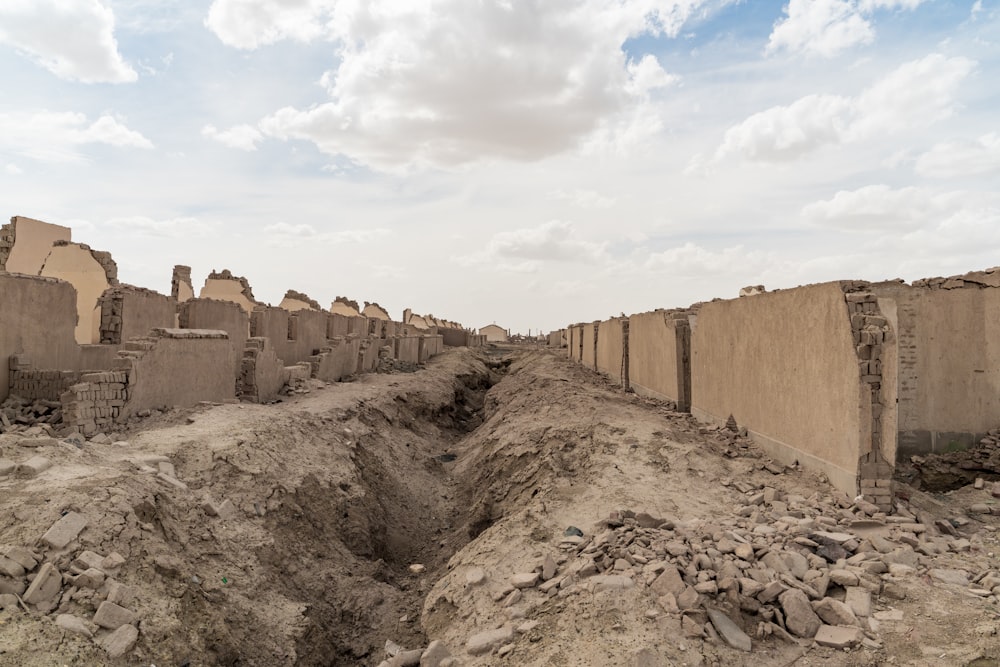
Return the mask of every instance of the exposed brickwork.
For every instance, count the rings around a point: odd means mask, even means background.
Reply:
[[[14,244],[15,239],[14,218],[11,218],[11,222],[0,227],[0,271],[5,271],[6,264]]]
[[[173,268],[171,286],[171,296],[176,300],[180,300],[181,284],[187,285],[189,291],[193,294],[193,285],[191,279],[191,267],[183,265],[175,265]]]
[[[225,269],[220,272],[212,271],[208,276],[208,280],[233,280],[239,282],[241,286],[241,292],[247,299],[253,303],[257,303],[248,280],[242,276],[234,276],[230,270]]]
[[[129,372],[123,370],[81,374],[80,382],[69,387],[61,396],[63,407],[63,421],[88,436],[98,432],[108,430],[119,417],[129,396],[128,383]]]
[[[305,294],[294,290],[290,289],[286,291],[284,298],[298,300],[307,303],[312,308],[316,310],[323,310],[319,303]]]

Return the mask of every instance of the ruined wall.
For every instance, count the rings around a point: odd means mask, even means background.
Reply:
[[[337,296],[331,304],[330,312],[348,317],[361,317],[361,312],[358,302],[342,296]]]
[[[33,401],[39,399],[58,402],[61,396],[70,386],[79,382],[83,371],[65,370],[37,369],[32,366],[30,358],[26,355],[11,355],[9,361],[9,389],[11,394]]]
[[[251,313],[258,304],[253,295],[251,287],[247,279],[241,276],[235,276],[227,269],[220,272],[213,272],[209,274],[201,291],[199,297],[236,303],[247,313]]]
[[[34,368],[64,370],[79,369],[80,353],[75,337],[76,315],[76,294],[72,285],[58,280],[14,274],[0,273],[0,402],[9,395],[9,361],[12,354],[23,354]]]
[[[191,280],[191,267],[182,265],[174,265],[171,282],[171,296],[176,302],[181,303],[194,298],[193,284]]]
[[[240,380],[237,388],[241,400],[257,403],[273,401],[286,383],[286,372],[281,360],[277,357],[269,339],[252,337],[247,339],[240,365]]]
[[[250,313],[250,336],[255,337],[266,337],[270,339],[277,355],[287,365],[291,365],[291,361],[285,358],[286,354],[286,346],[288,341],[290,314],[284,309],[269,306],[259,305]]]
[[[359,336],[363,336],[367,334],[368,326],[367,318],[360,316],[349,316],[336,313],[331,313],[328,319],[328,327],[327,338],[333,338],[353,334]]]
[[[425,363],[430,359],[442,353],[444,349],[444,340],[442,335],[424,335],[419,338],[419,343],[418,358],[420,363]]]
[[[443,337],[443,344],[448,346],[457,347],[468,346],[469,340],[469,334],[467,331],[460,329],[442,329],[441,334]]]
[[[40,276],[57,278],[72,284],[76,291],[77,324],[75,328],[75,340],[81,344],[100,343],[100,311],[98,300],[105,290],[117,284],[117,267],[109,253],[94,251],[87,245],[59,241],[51,249],[39,273]]]
[[[63,422],[86,436],[110,430],[115,422],[123,418],[124,407],[129,398],[128,383],[130,374],[124,370],[83,374],[80,378],[80,382],[69,387],[60,397],[63,407]]]
[[[596,361],[598,326],[598,322],[583,324],[581,338],[582,344],[580,361],[587,367],[594,370],[597,370]]]
[[[627,386],[629,361],[628,350],[628,318],[614,318],[597,324],[598,333],[597,337],[596,366],[598,371],[607,375],[614,381],[621,385]]]
[[[675,312],[659,310],[633,315],[629,319],[629,378],[631,387],[637,394],[674,402],[680,411],[690,411],[691,380],[690,367],[690,330],[687,311]]]
[[[420,358],[419,354],[420,348],[420,339],[417,337],[398,337],[391,341],[394,345],[394,353],[395,359],[405,362],[416,364],[420,362]]]
[[[308,309],[302,309],[289,314],[288,327],[289,334],[281,357],[286,365],[308,361],[320,348],[327,346],[330,313]]]
[[[71,232],[69,228],[21,216],[15,216],[10,219],[10,223],[0,227],[0,271],[30,275],[38,275],[55,242],[71,242]]]
[[[128,285],[121,285],[107,289],[98,300],[98,306],[100,310],[100,332],[99,343],[104,344],[119,344],[131,338],[146,335],[155,327],[173,328],[177,322],[177,302],[172,298],[149,290]]]
[[[225,331],[229,339],[230,349],[235,365],[243,356],[249,334],[249,316],[237,303],[198,298],[179,304],[179,315],[180,329],[217,330]]]
[[[361,314],[371,319],[384,320],[390,320],[391,318],[386,310],[376,303],[370,303],[366,302]]]
[[[354,375],[357,371],[361,340],[355,336],[340,337],[329,340],[327,345],[309,360],[312,367],[312,377],[323,381],[332,382]]]
[[[899,449],[902,456],[963,448],[979,441],[987,431],[1000,425],[1000,269],[947,280],[919,281],[911,287],[897,283],[872,285],[884,310],[888,311],[899,341]]]
[[[731,413],[739,425],[751,430],[755,441],[776,459],[789,464],[794,461],[826,473],[833,485],[852,495],[857,494],[861,459],[872,451],[871,385],[865,381],[859,348],[862,333],[853,328],[844,289],[841,283],[829,283],[704,304],[692,324],[691,340],[692,411],[698,418],[722,424]],[[881,407],[879,427],[884,434],[895,429],[895,389],[891,383],[879,384]],[[881,371],[895,374],[893,355],[884,353]]]
[[[167,406],[190,406],[202,401],[223,402],[235,400],[236,393],[237,361],[231,354],[231,344],[225,331],[217,330],[153,329],[150,336],[128,341],[119,353],[122,369],[128,372],[128,400],[122,408],[121,417],[127,417],[139,411]]]
[[[306,294],[292,290],[287,290],[279,306],[291,312],[307,309],[319,311],[323,310],[319,303],[312,299]]]

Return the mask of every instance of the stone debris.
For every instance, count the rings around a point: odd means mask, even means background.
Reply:
[[[742,631],[727,615],[720,611],[713,609],[707,609],[708,616],[719,635],[727,644],[736,649],[747,652],[751,651],[752,645],[751,638]]]
[[[514,631],[510,626],[505,626],[501,628],[478,633],[469,637],[466,646],[466,651],[471,655],[479,655],[491,652],[495,648],[514,639]]]
[[[55,619],[55,624],[59,627],[70,632],[83,635],[89,638],[93,638],[93,631],[85,620],[71,614],[58,614]]]
[[[122,625],[116,630],[112,632],[100,640],[100,644],[105,650],[111,658],[117,658],[122,656],[132,649],[138,638],[139,634],[138,629],[132,625]]]
[[[76,512],[68,512],[55,523],[49,529],[42,537],[42,542],[57,550],[64,548],[77,537],[87,524],[87,518]]]

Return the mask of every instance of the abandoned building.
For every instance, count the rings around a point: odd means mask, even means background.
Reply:
[[[505,342],[509,340],[510,336],[509,330],[506,330],[495,323],[479,328],[479,334],[485,336],[488,342]]]

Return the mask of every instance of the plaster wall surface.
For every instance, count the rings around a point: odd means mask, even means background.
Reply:
[[[40,276],[57,278],[72,284],[77,294],[77,310],[78,320],[75,329],[75,340],[81,344],[100,343],[100,310],[98,304],[99,297],[111,286],[104,268],[94,257],[90,249],[76,244],[52,246],[40,272]]]
[[[177,317],[176,301],[170,297],[148,290],[125,287],[115,287],[106,291],[100,300],[101,310],[102,342],[119,343],[135,337],[147,335],[154,328],[174,328]],[[110,321],[117,329],[113,332],[106,331],[105,323]]]
[[[231,343],[224,331],[169,329],[155,329],[149,339],[153,345],[129,360],[129,398],[122,410],[122,417],[127,417],[141,410],[165,406],[190,406],[202,401],[222,402],[235,400],[237,361],[231,354]]]
[[[498,325],[492,324],[479,329],[479,334],[486,336],[487,342],[506,342],[508,339],[507,331]]]
[[[629,370],[631,387],[638,394],[681,403],[685,393],[685,373],[688,387],[690,384],[689,367],[685,363],[684,354],[690,355],[689,342],[682,339],[687,325],[687,318],[678,321],[665,311],[655,311],[632,315],[629,319]]]
[[[623,330],[623,322],[620,318],[599,322],[598,329],[597,370],[607,375],[620,384],[623,379],[623,371],[625,367],[625,352]]]
[[[284,345],[283,355],[279,354],[286,365],[307,361],[317,351],[328,344],[329,313],[310,309],[300,309],[290,314],[288,320],[289,336]]]
[[[696,417],[721,424],[732,413],[738,424],[751,430],[756,441],[775,458],[788,464],[794,460],[826,473],[836,487],[849,493],[857,489],[859,457],[871,445],[863,443],[861,405],[863,392],[869,390],[860,383],[857,356],[843,289],[839,283],[826,283],[732,300],[704,303],[694,322],[691,336],[692,410]]]
[[[71,242],[71,232],[70,228],[52,224],[21,216],[16,216],[11,219],[11,223],[15,237],[15,242],[6,261],[5,270],[11,273],[20,273],[32,275],[38,275],[56,241]]]
[[[80,368],[80,351],[75,339],[76,311],[76,293],[72,285],[61,281],[17,274],[0,273],[0,402],[8,397],[9,357],[13,354],[27,354],[34,368],[71,370]]]
[[[205,298],[236,303],[247,313],[252,312],[257,304],[249,299],[244,293],[244,288],[239,280],[222,278],[208,278],[200,292],[199,298]]]
[[[338,381],[357,372],[360,341],[357,337],[340,337],[329,340],[327,346],[320,350],[319,354],[310,359],[312,366],[312,376],[318,379],[329,382]]]
[[[893,304],[894,325],[899,341],[898,402],[899,454],[903,456],[966,447],[978,441],[986,431],[1000,426],[1000,287],[935,289],[897,284],[880,284],[872,287],[885,311]]]
[[[348,317],[358,317],[362,315],[359,310],[348,304],[341,301],[335,301],[331,303],[330,312]]]
[[[250,334],[254,337],[266,337],[270,339],[276,353],[286,366],[292,365],[294,362],[288,358],[287,346],[289,334],[289,322],[290,314],[284,309],[275,307],[258,305],[250,316]]]
[[[282,300],[278,306],[290,312],[302,310],[313,310],[312,306],[308,303],[304,301],[286,296]]]
[[[372,304],[366,304],[361,313],[364,316],[370,319],[385,320],[390,320],[391,318],[386,310],[374,303]]]
[[[596,352],[595,347],[598,330],[595,323],[587,323],[582,326],[581,339],[582,339],[581,362],[587,367],[591,369],[596,369]]]
[[[394,340],[394,346],[395,358],[398,360],[411,363],[419,363],[420,359],[419,354],[420,339],[417,337],[399,337]]]
[[[282,363],[275,353],[268,338],[249,338],[241,362],[241,374],[240,399],[261,403],[275,400],[285,383],[286,372]]]
[[[468,346],[468,332],[461,329],[442,329],[441,333],[443,337],[443,341],[444,345],[455,347],[464,346]]]
[[[197,298],[187,301],[179,305],[179,319],[183,329],[205,329],[225,331],[228,337],[231,353],[236,362],[242,358],[249,334],[249,316],[238,304],[231,302]]]

